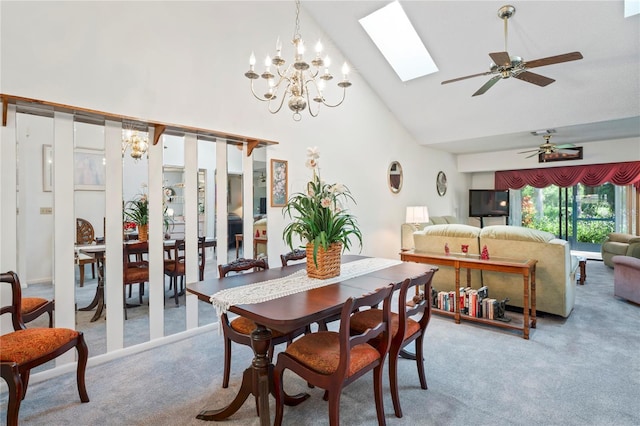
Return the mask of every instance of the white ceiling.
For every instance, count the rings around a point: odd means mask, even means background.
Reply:
[[[502,1],[400,1],[402,5],[440,70],[434,74],[402,83],[365,33],[358,20],[390,2],[388,1],[303,1],[301,13],[310,15],[348,59],[350,64],[379,96],[420,144],[452,153],[472,153],[536,147],[543,141],[541,136],[533,136],[530,132],[542,129],[557,129],[551,142],[583,144],[591,141],[640,137],[640,15],[624,18],[622,0],[596,1],[520,1],[509,3]],[[585,59],[536,68],[534,72],[557,80],[548,86],[541,87],[516,79],[501,80],[484,95],[471,97],[490,77],[481,76],[445,85],[441,81],[488,71],[491,61],[487,53],[504,51],[504,26],[496,11],[505,4],[515,5],[516,13],[508,22],[508,52],[527,61],[577,51],[581,52]]]

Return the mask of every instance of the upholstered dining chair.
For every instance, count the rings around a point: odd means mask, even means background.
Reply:
[[[53,319],[54,301],[38,297],[23,297],[21,300],[21,309],[22,319],[25,324],[34,320],[45,313],[47,313],[49,318],[49,328],[53,328]],[[15,323],[13,328],[17,329]]]
[[[11,314],[14,331],[0,336],[0,375],[7,382],[8,391],[7,426],[18,426],[19,407],[26,394],[30,375],[30,370],[55,358],[75,347],[78,354],[76,381],[81,402],[90,402],[85,385],[85,373],[88,356],[88,350],[82,332],[64,328],[36,328],[28,329],[24,324],[21,311],[22,300],[20,283],[17,274],[10,271],[0,274],[0,283],[10,284],[12,292],[11,305],[0,307],[0,315]]]
[[[230,376],[231,352],[231,342],[251,347],[251,334],[256,328],[256,324],[252,321],[244,317],[239,316],[230,321],[226,313],[224,313],[221,318],[222,329],[224,337],[225,351],[223,381],[222,387],[227,389]],[[230,272],[241,272],[249,270],[265,270],[270,268],[266,259],[249,259],[239,258],[227,264],[218,265],[219,273],[221,278],[226,276]],[[268,355],[270,360],[273,358],[274,346],[282,343],[289,342],[299,335],[304,333],[305,329],[297,330],[295,332],[287,334],[272,329],[272,340]]]
[[[282,263],[282,267],[284,267],[288,266],[289,262],[299,260],[306,259],[306,250],[298,249],[293,250],[293,251],[283,254],[280,255],[281,263]]]
[[[282,425],[284,400],[283,374],[287,369],[301,377],[311,385],[325,389],[324,399],[329,401],[329,422],[332,426],[339,425],[339,408],[342,389],[373,369],[374,394],[378,421],[379,425],[385,425],[382,385],[384,363],[390,344],[390,305],[394,285],[390,284],[373,292],[360,297],[347,299],[342,309],[339,332],[327,331],[320,331],[303,336],[291,343],[284,352],[279,352],[274,371],[274,382],[276,405],[275,425]],[[382,321],[362,333],[352,334],[350,325],[352,312],[360,307],[377,305],[382,304]],[[368,343],[377,337],[379,344],[375,346]]]
[[[90,222],[81,218],[76,218],[76,245],[88,245],[96,243],[94,228]],[[96,279],[95,271],[96,259],[92,256],[80,253],[81,254],[77,254],[76,261],[79,267],[79,273],[80,287],[84,287],[85,265],[90,264],[92,269],[92,278]]]
[[[123,287],[124,307],[125,321],[127,318],[126,287],[134,284],[138,284],[139,290],[139,300],[142,304],[142,296],[144,293],[144,283],[149,281],[149,268],[148,261],[143,258],[148,252],[148,241],[143,242],[127,243],[123,243]]]
[[[174,243],[171,247],[168,247],[169,258],[164,260],[164,274],[170,278],[170,289],[173,288],[174,292],[174,297],[176,306],[179,306],[179,296],[184,287],[184,279],[186,271],[185,268],[185,257],[184,253],[185,247],[185,243],[184,239],[176,239]],[[180,278],[180,291],[178,288],[178,278]]]
[[[431,318],[431,283],[433,276],[437,269],[435,268],[420,276],[405,280],[402,284],[399,291],[397,312],[391,312],[391,346],[389,352],[389,374],[391,393],[396,417],[400,418],[403,416],[399,399],[398,382],[398,361],[401,351],[410,343],[415,341],[415,357],[421,388],[427,390],[427,383],[424,368],[423,343],[426,328]],[[354,314],[351,319],[351,330],[355,333],[360,333],[382,321],[383,313],[380,309],[373,308],[360,311]]]

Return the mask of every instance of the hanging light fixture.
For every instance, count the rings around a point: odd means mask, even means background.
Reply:
[[[305,110],[308,105],[310,116],[317,117],[321,103],[328,107],[337,107],[344,101],[347,87],[352,86],[348,78],[349,68],[345,61],[342,70],[343,78],[337,85],[343,89],[342,98],[337,104],[327,104],[323,94],[326,82],[334,78],[329,71],[330,61],[329,57],[322,58],[322,45],[319,40],[315,47],[316,56],[309,65],[303,58],[305,46],[299,31],[299,23],[300,1],[296,0],[296,15],[295,28],[292,43],[295,51],[293,62],[284,69],[285,62],[281,55],[282,45],[278,37],[276,44],[276,56],[272,59],[267,55],[265,62],[265,71],[260,75],[254,71],[255,59],[253,52],[250,57],[250,68],[244,75],[251,80],[251,91],[258,100],[268,102],[269,112],[276,115],[281,109],[285,101],[288,97],[288,106],[293,113],[293,118],[296,122],[301,120],[300,112]],[[267,92],[262,96],[256,94],[254,87],[254,81],[261,77],[267,81]],[[317,109],[313,112],[311,100],[317,104]],[[276,68],[276,76],[270,71],[273,64]]]
[[[130,148],[130,155],[137,161],[146,153],[149,145],[148,142],[148,132],[143,132],[130,127],[126,129],[122,129],[122,155],[123,157],[128,148]]]

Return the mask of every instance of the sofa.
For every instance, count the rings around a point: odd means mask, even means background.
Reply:
[[[613,256],[611,259],[614,265],[614,296],[616,296],[628,300],[637,304],[640,304],[640,259],[628,256]]]
[[[602,243],[601,248],[602,259],[606,265],[612,268],[614,267],[613,257],[619,255],[640,258],[640,236],[636,236],[631,234],[619,233],[610,233]]]
[[[455,224],[459,223],[456,217],[452,216],[431,216],[429,222],[415,224],[409,223],[405,223],[401,225],[401,250],[410,250],[414,248],[413,233],[423,229],[428,226],[439,224]]]
[[[536,259],[536,307],[538,311],[565,317],[569,317],[575,302],[575,279],[578,266],[578,259],[570,254],[570,246],[567,241],[555,238],[554,234],[516,226],[496,225],[480,228],[461,224],[431,225],[413,234],[416,252],[429,252],[444,253],[444,245],[447,244],[452,252],[460,252],[460,245],[464,244],[469,245],[469,254],[480,254],[482,249],[486,245],[490,257],[519,258]],[[518,275],[486,271],[472,271],[472,288],[478,288],[484,284],[488,287],[490,297],[498,299],[509,298],[508,306],[523,307],[522,277]],[[452,268],[441,267],[431,286],[439,291],[450,291],[455,289],[455,276]],[[462,278],[461,285],[465,284]]]

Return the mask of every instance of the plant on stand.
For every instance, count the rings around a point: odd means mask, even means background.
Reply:
[[[350,237],[355,236],[362,248],[362,236],[355,217],[346,210],[343,202],[355,201],[348,188],[341,183],[327,184],[321,179],[318,165],[319,153],[316,148],[308,148],[306,166],[313,170],[313,178],[307,185],[307,192],[294,193],[283,208],[283,214],[293,220],[284,228],[283,237],[293,251],[294,235],[306,243],[307,259],[307,272],[310,277],[319,278],[327,278],[340,275],[340,254],[351,247]]]
[[[148,198],[146,193],[139,194],[133,199],[126,202],[124,212],[123,210],[124,219],[129,222],[135,223],[138,229],[138,240],[143,241],[148,241],[148,223],[149,215]],[[170,218],[167,214],[167,208],[165,205],[163,211],[164,229],[167,231],[171,222]]]

